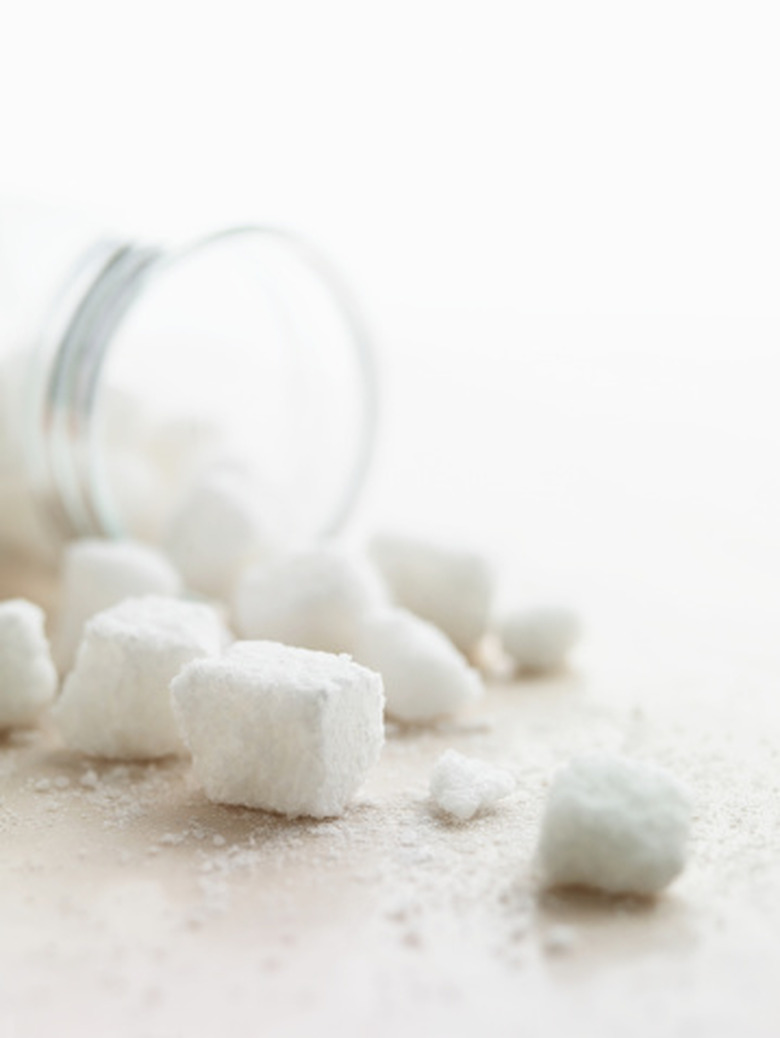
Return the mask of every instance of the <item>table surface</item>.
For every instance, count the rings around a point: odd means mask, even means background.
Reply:
[[[339,821],[290,821],[257,812],[211,805],[198,791],[186,762],[96,763],[64,750],[48,727],[6,736],[0,747],[0,1035],[67,1033],[166,1036],[216,1033],[462,1035],[777,1034],[780,1006],[776,977],[780,959],[780,810],[777,732],[777,665],[731,635],[716,608],[682,618],[646,596],[610,587],[591,603],[588,637],[568,674],[526,681],[493,680],[480,707],[456,721],[426,729],[390,728],[382,761],[352,808]],[[549,776],[573,754],[598,746],[666,764],[689,786],[696,808],[689,867],[664,895],[653,902],[539,891],[532,859]],[[447,747],[508,766],[518,778],[518,793],[469,823],[450,824],[432,812],[426,795],[432,761]]]

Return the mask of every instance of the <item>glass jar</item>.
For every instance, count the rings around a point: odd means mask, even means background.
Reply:
[[[269,511],[293,539],[303,540],[338,531],[353,508],[369,465],[376,425],[376,383],[369,341],[362,318],[332,265],[298,236],[272,227],[248,226],[225,230],[180,246],[166,247],[118,239],[98,239],[62,266],[62,257],[44,272],[44,253],[37,254],[41,283],[59,288],[44,306],[39,297],[33,321],[0,321],[0,551],[52,563],[68,539],[80,536],[130,536],[158,543],[174,508],[200,472],[220,466],[243,471],[264,489]],[[0,312],[4,301],[2,281],[20,255],[6,244],[0,255]]]

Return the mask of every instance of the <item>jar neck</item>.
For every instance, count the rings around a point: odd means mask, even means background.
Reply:
[[[75,537],[115,535],[98,498],[90,467],[90,433],[100,373],[116,329],[163,255],[163,250],[130,242],[109,240],[97,243],[78,263],[50,313],[34,357],[27,434],[28,466],[41,511],[59,544]]]

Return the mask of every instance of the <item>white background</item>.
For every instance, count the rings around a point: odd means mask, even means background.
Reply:
[[[133,232],[158,236],[196,232],[240,220],[269,220],[303,229],[337,259],[363,300],[380,344],[385,390],[384,435],[366,507],[367,522],[440,530],[483,543],[537,592],[585,594],[592,583],[622,573],[671,604],[680,569],[707,602],[731,603],[736,621],[751,604],[773,594],[778,565],[776,366],[780,261],[779,39],[772,2],[497,2],[282,0],[272,3],[26,1],[0,7],[0,194],[90,211]]]

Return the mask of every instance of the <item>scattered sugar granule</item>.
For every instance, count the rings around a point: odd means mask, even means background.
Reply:
[[[375,536],[369,546],[369,555],[384,577],[392,597],[397,604],[439,627],[462,652],[468,654],[473,651],[487,629],[493,594],[493,572],[486,559],[475,551],[446,547],[415,538],[388,534]]]
[[[192,753],[195,774],[209,800],[268,810],[291,816],[333,817],[341,814],[379,757],[384,740],[382,677],[342,656],[259,641],[235,643],[223,657],[194,661],[172,683],[174,709],[187,745]]]
[[[58,676],[51,658],[49,645],[44,632],[44,613],[39,607],[24,599],[12,599],[0,603],[0,730],[34,723],[40,714],[53,701],[58,683]]]
[[[330,652],[353,652],[357,628],[365,615],[384,604],[386,597],[381,580],[367,560],[336,545],[328,544],[288,555],[250,570],[239,583],[234,600],[234,621],[239,634],[245,638],[269,640],[306,648]]]
[[[191,589],[216,598],[228,599],[241,572],[254,563],[279,553],[282,549],[281,530],[272,528],[269,519],[269,501],[273,497],[245,472],[230,468],[217,468],[204,474],[187,492],[172,516],[164,537],[165,549]]]
[[[386,608],[371,615],[360,627],[354,650],[355,657],[362,663],[382,674],[385,687],[386,707],[389,715],[404,722],[427,722],[453,714],[479,699],[484,690],[481,677],[468,663],[447,637],[436,627],[408,611],[397,608]]]
[[[115,541],[88,538],[72,542],[65,550],[61,575],[61,588],[57,624],[53,639],[54,659],[61,674],[66,673],[72,665],[86,623],[93,615],[118,603],[126,598],[150,594],[175,596],[181,592],[181,578],[166,557],[150,546],[129,540]]]
[[[557,924],[550,927],[545,934],[543,940],[543,947],[548,954],[556,956],[561,955],[566,955],[576,948],[578,940],[577,931],[571,926],[564,924]]]
[[[568,609],[555,607],[540,607],[532,609],[513,611],[505,615],[498,625],[499,634],[504,648],[517,670],[532,673],[544,673],[563,668],[572,649],[579,639],[581,631],[579,619],[575,613]]]
[[[612,894],[652,895],[664,888],[681,872],[685,864],[690,822],[690,806],[685,791],[674,777],[659,767],[604,753],[594,753],[577,758],[554,777],[542,822],[537,858],[544,883],[549,887],[566,886],[586,886]]]
[[[227,634],[216,612],[210,606],[159,596],[132,598],[98,614],[89,621],[75,663],[52,714],[65,742],[72,748],[99,757],[148,759],[184,751],[172,711],[169,689],[170,680],[191,660],[218,653],[226,642]]]
[[[516,789],[516,782],[511,773],[506,770],[463,755],[450,748],[435,763],[430,776],[430,793],[432,801],[441,811],[462,821],[469,820],[479,812],[492,807],[500,800],[510,795]]]

